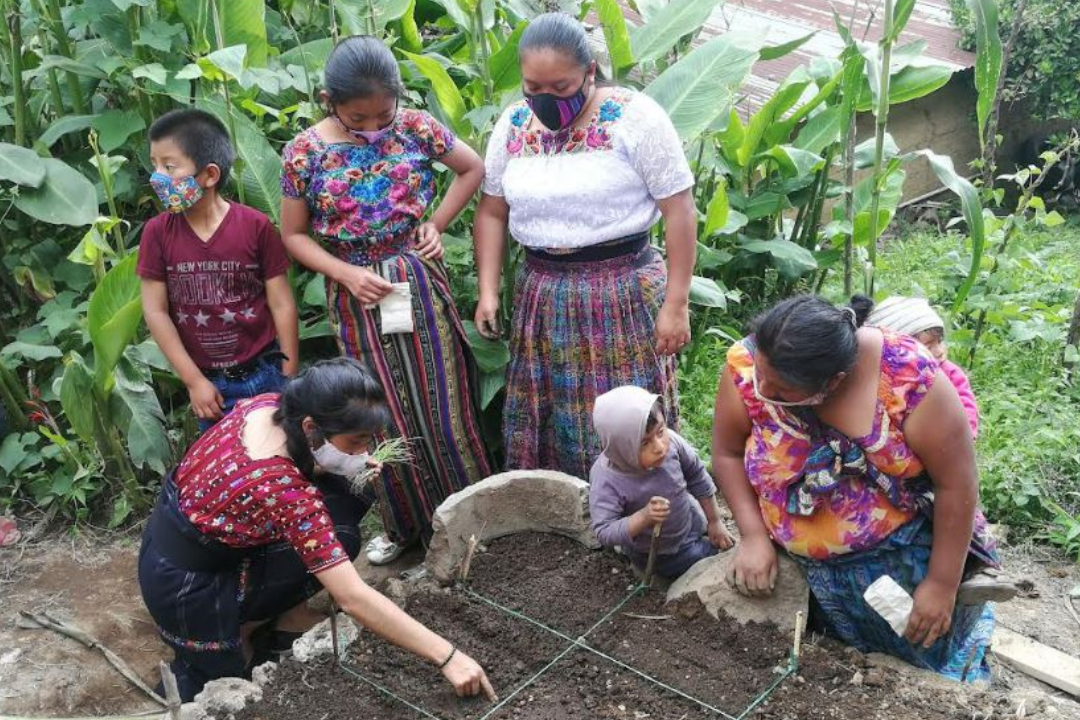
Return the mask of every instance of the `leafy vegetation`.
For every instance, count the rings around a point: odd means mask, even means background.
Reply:
[[[1011,103],[1021,101],[1025,111],[1040,119],[1071,118],[1080,117],[1080,98],[1076,91],[1077,78],[1080,74],[1080,6],[1055,0],[1000,0],[1000,17],[1002,28],[1011,29],[1019,6],[1025,5],[1017,39],[1012,49],[1003,94],[1004,102]],[[978,13],[971,12],[969,0],[949,0],[956,25],[965,31],[965,47],[975,49],[978,32]]]
[[[649,94],[666,108],[688,152],[700,221],[698,262],[692,288],[694,341],[681,358],[689,436],[706,448],[720,350],[740,333],[741,319],[790,292],[855,283],[899,290],[892,272],[900,254],[887,247],[875,272],[876,238],[891,224],[902,193],[905,163],[922,154],[959,199],[969,239],[954,234],[912,242],[950,260],[924,272],[934,297],[962,311],[954,341],[961,353],[983,314],[987,369],[1006,357],[997,295],[1014,274],[1014,254],[1030,247],[1029,224],[1055,220],[1030,193],[1019,222],[984,217],[979,194],[946,159],[922,148],[899,149],[887,131],[889,106],[928,95],[948,81],[951,71],[923,57],[924,43],[894,44],[914,6],[912,0],[888,1],[889,31],[879,44],[856,41],[836,19],[845,44],[838,54],[798,68],[753,112],[739,94],[755,60],[781,58],[810,37],[772,48],[726,35],[694,43],[705,20],[723,0],[637,0],[643,26],[628,26],[615,0],[348,0],[256,2],[252,0],[0,0],[0,307],[0,401],[10,432],[0,439],[0,505],[26,504],[81,520],[106,520],[115,526],[145,509],[157,479],[195,431],[183,390],[143,328],[134,260],[141,226],[159,208],[149,188],[145,130],[156,116],[176,106],[193,104],[218,116],[230,130],[239,158],[227,193],[279,219],[279,147],[323,113],[317,94],[322,66],[336,38],[360,32],[382,36],[399,57],[410,105],[426,108],[480,150],[501,110],[521,95],[516,45],[531,16],[555,8],[579,14],[591,7],[600,25],[595,37],[606,76]],[[1014,419],[998,421],[986,474],[994,513],[1030,528],[1055,527],[1063,539],[1073,531],[1062,522],[1076,502],[1052,488],[1041,496],[1026,490],[1054,484],[1004,472]],[[322,280],[297,270],[291,278],[301,307],[302,351],[307,358],[332,353]],[[444,237],[455,299],[466,318],[477,302],[469,208]],[[498,409],[508,351],[504,343],[484,340],[466,323],[482,374],[481,392],[490,437],[498,437]],[[981,9],[980,129],[985,125],[994,69],[992,0],[973,0]],[[869,110],[878,115],[878,134],[861,146],[854,141],[854,115]],[[1050,342],[1056,316],[1032,322],[1019,342]],[[1068,380],[1053,359],[1021,369],[1041,394],[1035,371]],[[508,252],[506,277],[512,277],[521,252]],[[988,399],[987,423],[1006,406]],[[1001,203],[993,188],[983,188],[982,202]],[[509,282],[501,307],[513,307]],[[987,376],[987,393],[1004,386]],[[857,183],[855,169],[872,170]],[[1066,463],[1061,478],[1076,478]]]

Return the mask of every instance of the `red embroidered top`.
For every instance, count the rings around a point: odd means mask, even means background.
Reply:
[[[194,443],[180,463],[176,476],[180,508],[195,527],[208,536],[231,547],[250,548],[283,541],[291,544],[311,573],[322,571],[349,559],[337,538],[320,492],[301,472],[291,459],[279,456],[258,460],[250,458],[242,441],[245,421],[252,411],[278,405],[278,394],[264,394],[238,403],[236,409],[211,428]]]

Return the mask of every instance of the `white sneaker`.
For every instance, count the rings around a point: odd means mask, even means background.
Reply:
[[[379,566],[387,564],[398,558],[402,553],[404,549],[402,546],[389,540],[388,536],[382,535],[374,538],[366,545],[365,549],[366,557],[371,565]]]

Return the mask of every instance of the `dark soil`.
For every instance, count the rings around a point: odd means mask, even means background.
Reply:
[[[647,592],[629,608],[625,609],[600,627],[590,636],[589,644],[614,658],[732,715],[737,715],[776,678],[775,670],[785,670],[792,643],[773,627],[752,623],[741,625],[725,616],[717,619],[708,614],[695,598],[687,599],[674,606],[665,606],[663,594]]]
[[[447,637],[485,666],[504,705],[491,715],[492,720],[642,720],[646,718],[680,720],[722,717],[624,667],[630,666],[735,717],[786,669],[791,640],[769,625],[740,625],[726,618],[712,619],[695,600],[665,607],[659,591],[645,591],[598,624],[634,587],[633,575],[619,557],[586,550],[567,538],[529,533],[499,540],[473,561],[472,589],[576,637],[596,626],[585,641],[619,663],[580,648],[570,650],[531,685],[521,687],[570,646],[569,642],[468,596],[461,588],[450,590],[424,589],[410,596],[406,609],[415,617]],[[351,673],[356,672],[439,718],[459,720],[483,718],[492,708],[484,699],[458,700],[437,670],[364,631],[339,668],[331,662],[307,665],[286,661],[260,701],[237,716],[235,720],[353,720],[385,718],[411,720],[425,716],[385,696]],[[895,668],[879,665],[835,643],[805,644],[797,676],[790,677],[750,716],[758,720],[955,720],[973,717],[971,705],[958,705],[956,687],[913,682]]]
[[[469,575],[470,586],[488,597],[574,637],[588,629],[621,601],[638,583],[627,562],[610,553],[590,552],[574,541],[560,536],[538,533],[525,533],[493,541],[489,552],[475,556]]]
[[[430,591],[411,596],[406,608],[417,620],[434,629],[460,647],[485,668],[494,687],[501,693],[507,693],[540,670],[568,644],[558,638],[459,594]],[[382,641],[366,631],[352,648],[345,666],[355,671],[441,718],[451,719],[476,717],[483,714],[484,700],[461,701],[438,671],[413,655]]]

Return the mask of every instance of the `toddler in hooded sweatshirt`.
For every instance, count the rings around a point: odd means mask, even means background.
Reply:
[[[653,526],[662,523],[655,573],[669,579],[678,577],[700,560],[733,545],[733,538],[722,523],[715,497],[716,487],[703,464],[687,441],[667,427],[659,396],[637,387],[622,386],[597,397],[593,413],[594,426],[601,440],[602,452],[590,470],[590,507],[592,528],[601,544],[609,548],[619,546],[637,567],[645,568],[649,551]]]

